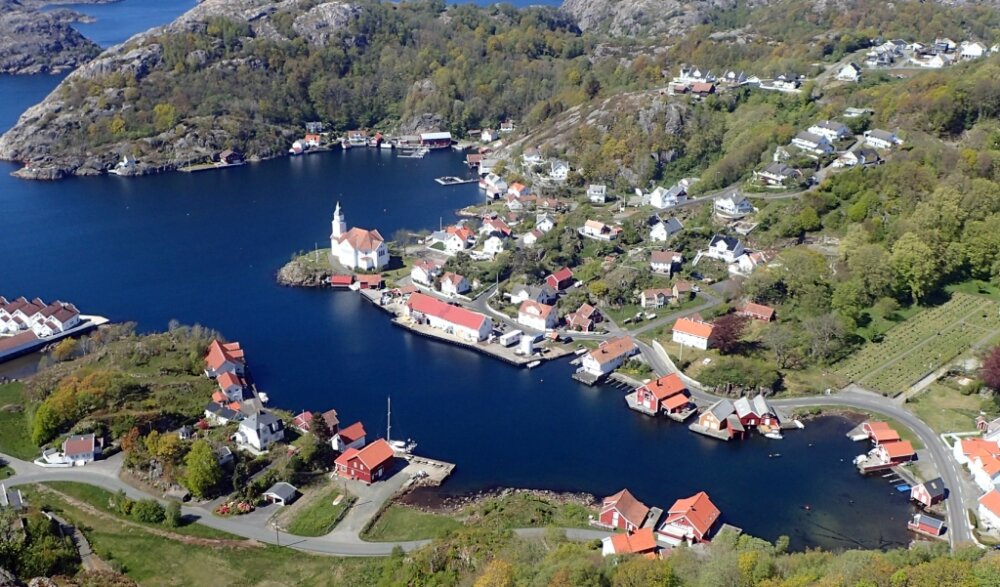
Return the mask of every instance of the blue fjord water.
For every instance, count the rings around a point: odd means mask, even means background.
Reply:
[[[795,548],[883,547],[906,542],[907,501],[882,479],[858,477],[849,460],[863,448],[843,436],[852,424],[840,418],[822,418],[776,442],[756,437],[742,443],[724,443],[696,436],[680,425],[635,414],[626,408],[620,391],[604,387],[588,388],[571,380],[568,362],[549,363],[533,370],[519,370],[476,354],[414,336],[391,325],[386,316],[351,293],[278,287],[273,276],[293,251],[310,249],[327,238],[333,205],[342,201],[349,224],[377,228],[388,237],[398,230],[429,228],[454,220],[454,210],[480,199],[476,186],[440,187],[431,179],[465,172],[459,155],[435,152],[422,160],[397,159],[390,153],[356,150],[271,161],[228,170],[137,178],[80,178],[51,183],[19,181],[7,175],[17,167],[0,163],[0,206],[7,220],[0,228],[0,295],[70,299],[87,312],[138,322],[141,330],[164,329],[170,319],[209,326],[244,344],[257,381],[277,406],[291,410],[337,408],[346,423],[362,419],[372,436],[385,433],[385,397],[392,395],[394,435],[416,438],[420,453],[459,464],[442,491],[460,493],[507,485],[608,494],[626,486],[647,503],[667,507],[676,498],[706,489],[731,523],[768,540],[788,533]],[[0,77],[0,129],[11,126],[20,112],[46,95],[59,77]],[[158,22],[115,20],[116,11],[147,0],[128,0],[109,6],[90,34],[111,42]]]

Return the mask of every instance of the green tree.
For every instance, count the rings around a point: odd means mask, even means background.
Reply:
[[[63,420],[47,402],[43,402],[36,410],[33,418],[32,427],[32,440],[36,445],[41,446],[52,439],[57,433],[62,424]]]
[[[167,504],[164,511],[164,524],[169,527],[174,528],[181,526],[183,519],[180,502],[171,499]]]
[[[154,106],[154,126],[157,132],[162,132],[175,126],[177,121],[178,115],[176,108],[172,104],[166,103],[159,103]]]
[[[913,233],[905,233],[895,244],[892,249],[891,266],[914,299],[919,302],[924,300],[934,289],[938,280],[938,267],[934,251],[919,237]]]
[[[184,478],[185,485],[196,497],[205,497],[210,495],[218,486],[222,478],[222,472],[211,446],[205,440],[197,440],[193,444],[185,459],[186,472]]]
[[[314,468],[325,469],[329,468],[332,461],[332,444],[331,446],[332,432],[324,418],[320,412],[315,412],[316,416],[313,418],[310,429],[312,433],[315,450],[312,456],[310,463]]]
[[[165,520],[165,511],[163,506],[157,501],[153,499],[144,499],[136,502],[132,509],[132,516],[137,520],[144,523],[155,524],[159,524]]]
[[[69,360],[77,353],[79,346],[77,339],[69,337],[71,338],[66,338],[59,342],[52,351],[51,356],[57,361],[61,362]]]

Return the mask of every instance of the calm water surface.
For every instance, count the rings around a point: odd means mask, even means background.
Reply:
[[[413,336],[391,325],[386,316],[351,293],[283,288],[274,284],[274,274],[292,253],[326,241],[333,206],[342,201],[349,224],[377,228],[387,237],[403,229],[433,228],[454,219],[453,211],[481,198],[475,186],[439,187],[432,178],[465,173],[460,155],[436,152],[422,160],[401,160],[386,152],[355,150],[265,162],[230,170],[139,178],[82,178],[53,183],[19,181],[8,176],[15,166],[0,163],[0,206],[9,220],[0,228],[0,295],[70,299],[87,312],[138,322],[142,330],[164,329],[170,319],[209,326],[244,344],[257,381],[277,406],[291,410],[337,408],[346,424],[360,418],[373,436],[384,432],[386,396],[393,396],[394,435],[417,438],[420,453],[459,464],[444,490],[464,493],[503,485],[609,494],[626,485],[649,504],[668,507],[675,498],[708,490],[729,522],[768,540],[788,533],[795,548],[881,546],[905,542],[906,500],[880,478],[863,479],[854,472],[849,460],[863,448],[843,436],[852,424],[838,418],[821,419],[777,442],[759,438],[727,444],[692,435],[683,426],[642,416],[626,409],[621,393],[610,388],[587,388],[569,379],[572,368],[565,361],[523,371],[475,354]],[[0,129],[11,125],[23,109],[40,100],[60,79],[56,77],[0,77]],[[119,4],[84,9],[107,11],[89,34],[107,45],[130,35],[128,11],[147,0],[127,0]]]

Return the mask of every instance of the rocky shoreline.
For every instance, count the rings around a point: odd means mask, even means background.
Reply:
[[[426,513],[445,514],[454,514],[463,509],[483,503],[487,501],[520,495],[524,495],[558,505],[575,504],[588,508],[595,507],[599,503],[596,497],[587,493],[558,492],[546,490],[515,488],[499,488],[464,494],[447,494],[437,488],[417,487],[397,498],[396,502]]]
[[[101,50],[97,44],[86,38],[70,25],[79,22],[93,22],[92,18],[78,12],[64,8],[48,11],[39,10],[35,4],[28,6],[16,0],[0,0],[0,74],[23,75],[62,73],[73,69],[97,56]]]
[[[334,273],[331,267],[324,269],[308,262],[308,255],[303,255],[292,260],[283,266],[276,275],[277,282],[281,285],[291,287],[329,287],[329,279]]]

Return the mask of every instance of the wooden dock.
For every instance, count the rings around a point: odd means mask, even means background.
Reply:
[[[723,432],[709,429],[706,427],[697,423],[693,423],[688,426],[690,431],[720,440],[726,441],[730,441],[730,436]]]
[[[426,474],[423,478],[411,478],[413,485],[426,486],[440,486],[453,472],[456,467],[456,464],[410,454],[399,455],[408,462],[410,466],[413,466]]]
[[[595,385],[603,379],[603,377],[585,371],[581,369],[574,372],[571,376],[573,379],[585,384],[586,385],[591,386]]]

